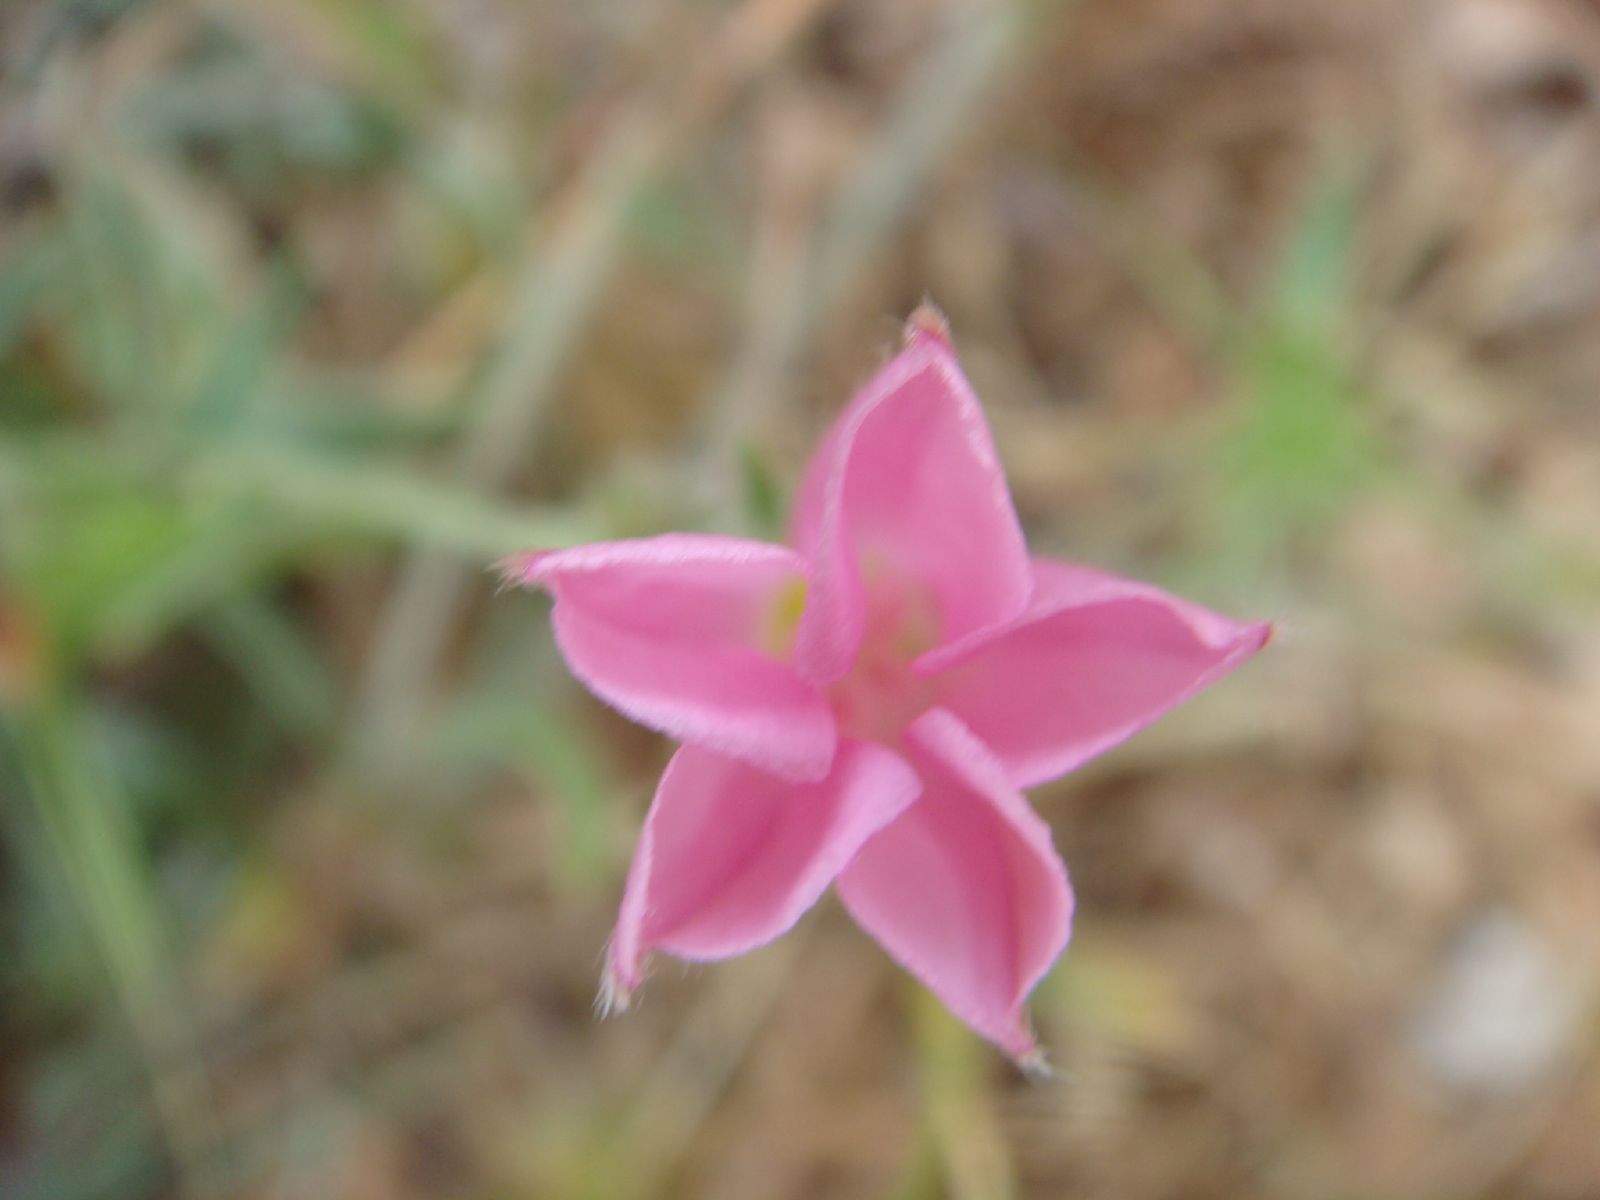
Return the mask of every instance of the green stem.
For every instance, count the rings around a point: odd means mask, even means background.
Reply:
[[[65,882],[88,929],[150,1072],[153,1101],[183,1183],[201,1145],[201,1110],[193,1079],[174,1054],[184,1026],[167,928],[124,796],[119,795],[83,726],[83,717],[64,696],[47,694],[22,713],[12,724],[27,792],[58,862]]]

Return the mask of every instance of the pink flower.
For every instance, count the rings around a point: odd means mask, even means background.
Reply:
[[[575,675],[624,714],[684,742],[665,770],[635,853],[606,967],[605,997],[624,1006],[655,950],[696,961],[729,958],[776,939],[833,885],[855,920],[970,1027],[1024,1063],[1038,1058],[1024,1002],[1068,942],[1074,898],[1048,829],[1019,791],[1077,768],[1228,672],[1266,643],[1269,626],[1236,623],[1145,585],[1076,565],[1029,556],[986,423],[937,313],[924,307],[908,322],[904,348],[853,400],[808,466],[787,547],[722,536],[678,534],[523,555],[507,565],[510,579],[550,590],[556,641]]]

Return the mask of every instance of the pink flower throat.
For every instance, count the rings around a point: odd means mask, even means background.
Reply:
[[[890,745],[897,743],[906,726],[938,702],[937,681],[916,674],[911,667],[918,657],[941,643],[942,622],[936,600],[927,589],[879,570],[864,572],[867,604],[866,627],[862,644],[849,673],[825,690],[842,734]]]

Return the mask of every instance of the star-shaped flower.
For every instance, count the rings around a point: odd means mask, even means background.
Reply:
[[[506,566],[511,581],[549,589],[556,642],[575,675],[627,716],[684,742],[664,772],[634,855],[606,965],[605,995],[625,1005],[655,950],[693,961],[729,958],[767,943],[791,927],[833,884],[854,919],[965,1023],[1023,1063],[1038,1058],[1024,1002],[1068,942],[1074,898],[1049,831],[1018,790],[1060,776],[1121,741],[1238,665],[1267,642],[1269,625],[1237,623],[1153,588],[1083,566],[1029,556],[981,408],[958,364],[942,317],[926,306],[908,321],[903,350],[880,370],[837,421],[806,469],[787,547],[720,535],[676,534],[521,555]]]

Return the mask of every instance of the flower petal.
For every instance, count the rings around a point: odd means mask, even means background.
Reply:
[[[999,460],[979,405],[945,337],[914,316],[904,350],[879,371],[845,411],[808,467],[796,508],[791,540],[812,563],[812,587],[799,632],[795,664],[806,677],[827,684],[846,674],[862,639],[866,618],[864,572],[925,590],[939,616],[941,640],[953,639],[1018,615],[1026,605],[1032,584],[1026,549]]]
[[[1029,1062],[1038,1052],[1024,1013],[1024,1000],[1065,946],[1069,938],[1073,900],[1064,867],[1053,848],[1049,829],[1005,778],[1001,767],[970,731],[948,712],[935,710],[918,719],[907,732],[906,745],[923,781],[923,796],[894,822],[870,840],[840,876],[838,892],[852,915],[900,963],[934,992],[954,1014],[1020,1061]]]
[[[648,953],[658,949],[692,961],[728,958],[764,944],[790,928],[813,904],[870,835],[898,816],[917,796],[920,784],[913,770],[894,752],[871,743],[847,742],[842,744],[829,777],[815,784],[788,783],[741,763],[688,745],[678,750],[665,771],[636,849],[608,959],[608,993],[623,1000],[639,984]]]
[[[932,651],[916,663],[917,673],[937,679],[941,700],[995,752],[1015,785],[1025,788],[1066,773],[1133,734],[1239,665],[1263,646],[1271,634],[1269,623],[1238,623],[1150,586],[1073,564],[1036,559],[1036,593],[1027,613],[1011,624]]]
[[[558,645],[574,673],[598,695],[631,718],[681,740],[744,759],[790,779],[820,779],[828,772],[838,736],[825,699],[783,660],[789,635],[784,616],[805,590],[804,562],[788,548],[734,538],[676,534],[641,540],[594,544],[520,558],[507,569],[514,581],[546,586],[555,598],[552,621]]]

